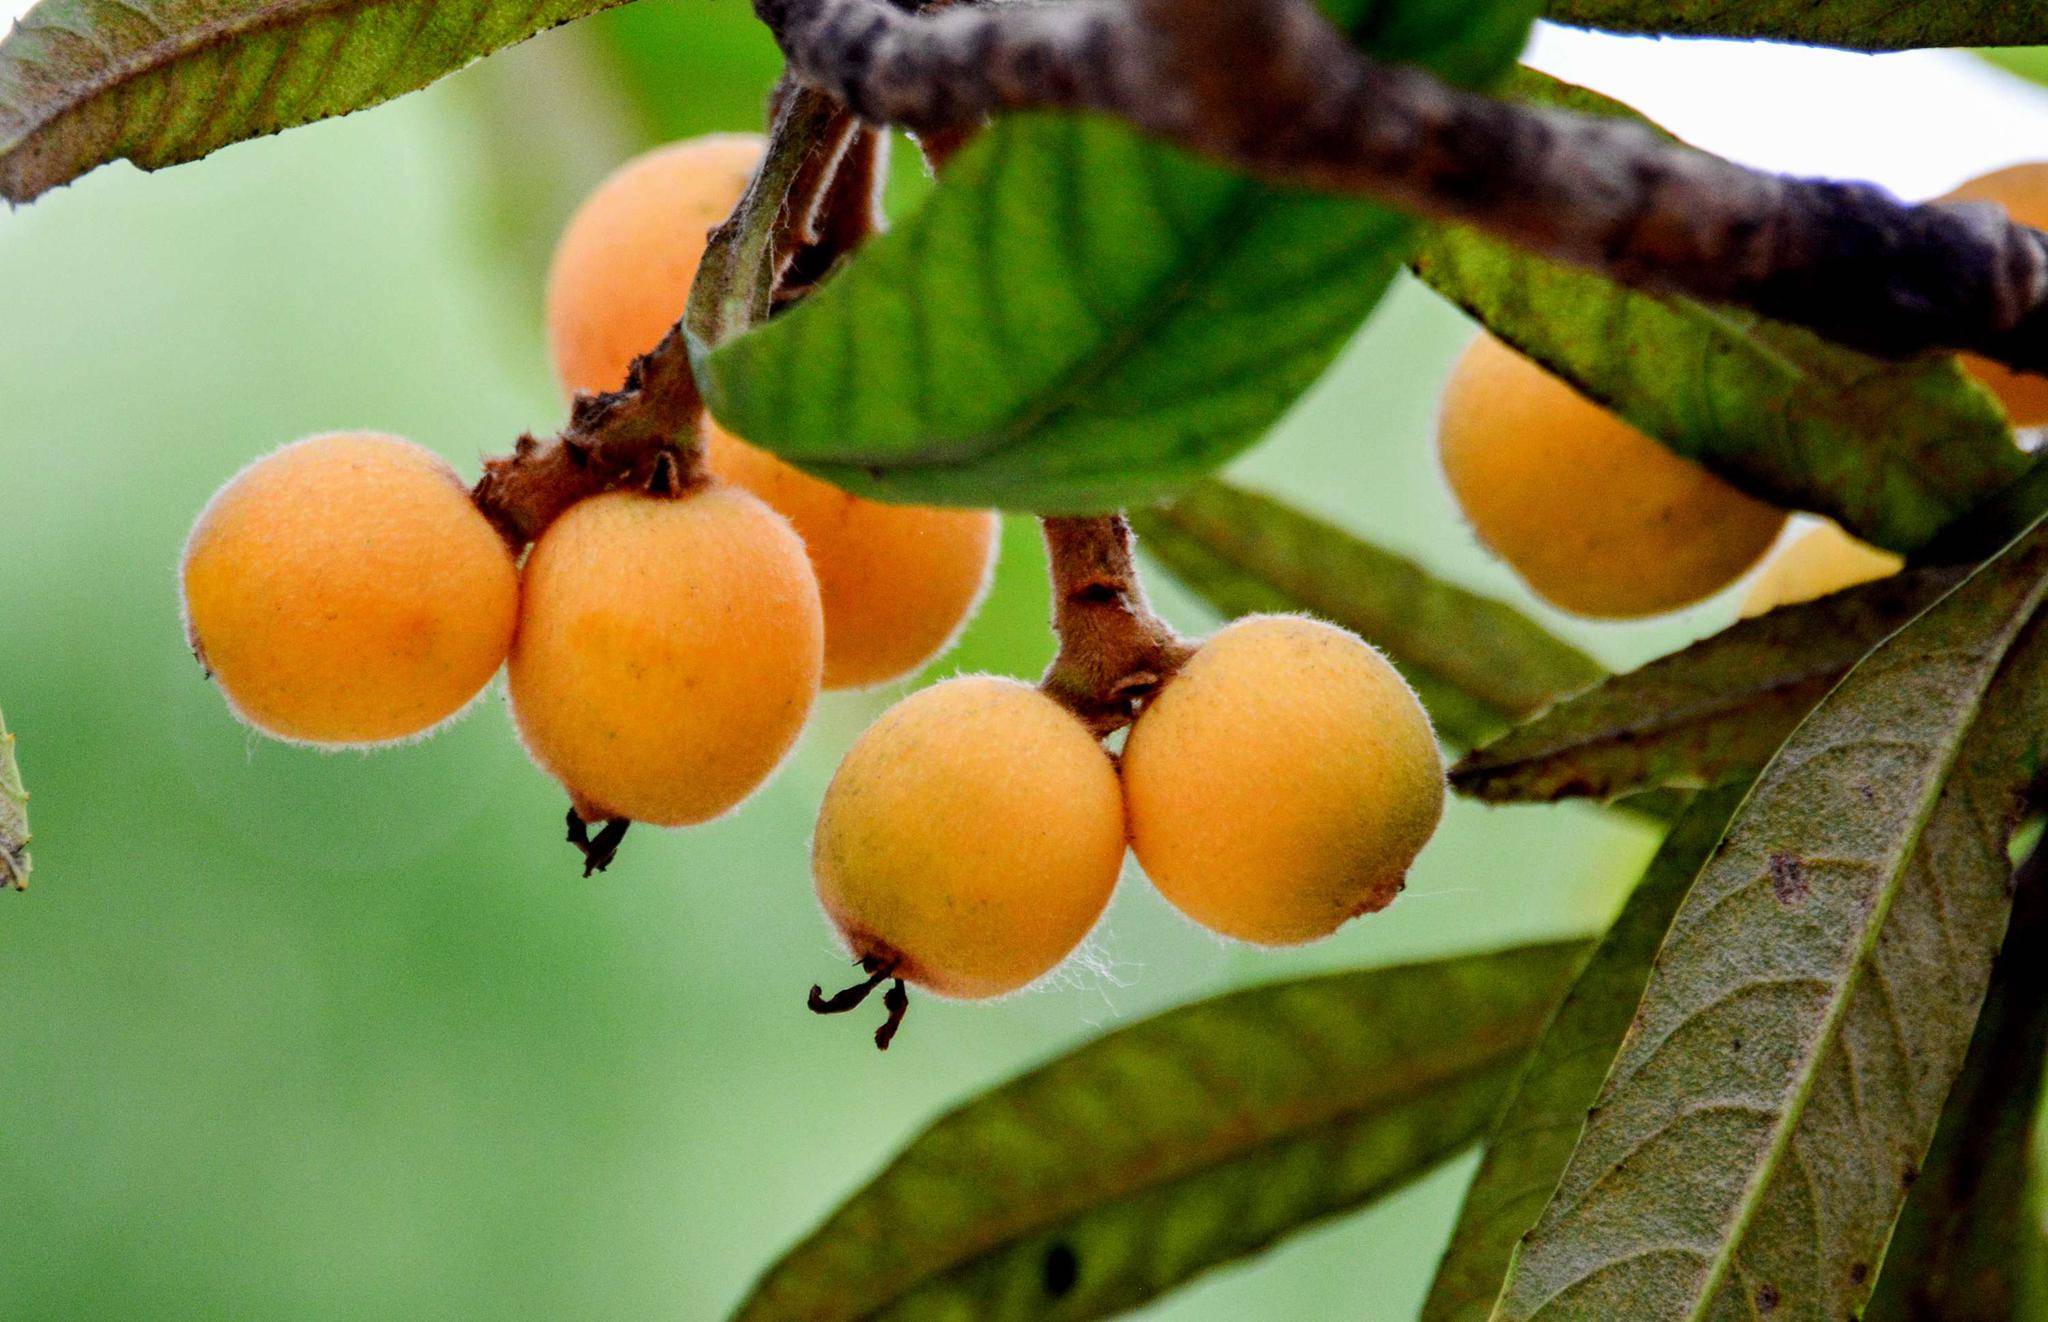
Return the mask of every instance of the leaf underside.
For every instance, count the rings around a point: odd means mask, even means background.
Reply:
[[[1518,1252],[1496,1314],[1503,1319],[1605,1317],[1828,1319],[1857,1316],[1868,1297],[1899,1209],[1923,1162],[1951,1082],[1962,1064],[2010,906],[2009,838],[2039,772],[2048,718],[2048,627],[2036,618],[2048,578],[2048,531],[2037,529],[1873,653],[1804,722],[1767,768],[1675,917],[1628,1035],[1554,1195]]]
[[[751,1322],[893,1318],[1068,1319],[1101,1317],[1131,1307],[1216,1264],[1256,1251],[1302,1225],[1375,1199],[1434,1166],[1481,1133],[1584,945],[1567,943],[1277,984],[1202,1001],[1109,1034],[1002,1086],[937,1121],[764,1277],[736,1315]]]
[[[1606,673],[1599,664],[1512,607],[1439,580],[1418,565],[1262,494],[1210,479],[1191,488],[1171,503],[1130,514],[1144,550],[1227,617],[1263,612],[1309,612],[1351,629],[1388,654],[1424,700],[1440,735],[1463,747],[1480,742],[1557,698],[1597,682]]]
[[[1517,1241],[1536,1221],[1565,1166],[1585,1118],[1628,1027],[1658,947],[1695,876],[1720,839],[1747,788],[1737,784],[1701,795],[1681,814],[1621,912],[1556,1009],[1489,1135],[1481,1164],[1467,1192],[1449,1244],[1421,1314],[1422,1322],[1482,1322],[1490,1315]]]
[[[1574,797],[1608,799],[1661,787],[1701,788],[1748,777],[1760,769],[1798,723],[1864,655],[1956,584],[1962,570],[1932,567],[1908,572],[1738,622],[1724,631],[1569,698],[1453,765],[1450,783],[1462,794],[1494,802],[1545,802]]]
[[[699,376],[711,409],[727,428],[842,487],[882,499],[1080,514],[1147,502],[1186,484],[1260,438],[1326,369],[1407,260],[1416,225],[1399,213],[1365,200],[1269,186],[1100,118],[1039,113],[1003,117],[949,162],[931,198],[896,230],[865,245],[843,270],[788,313],[714,348],[700,345]],[[1325,7],[1369,50],[1469,81],[1489,80],[1511,66],[1533,12],[1519,0],[1447,7],[1422,0],[1340,0]]]
[[[1866,1322],[1998,1322],[2044,1316],[2044,1240],[2038,1220],[2034,1132],[2048,1056],[2048,962],[2039,955],[2048,925],[2048,856],[2039,850],[2017,879],[2013,917],[1965,1064],[1948,1098],[1934,1144],[1892,1237]]]
[[[0,45],[0,197],[22,204],[111,160],[127,159],[148,170],[194,160],[229,144],[373,105],[425,85],[472,60],[559,24],[600,11],[621,0],[42,0]]]
[[[2023,46],[2048,44],[2048,4],[2038,0],[1944,0],[1940,3],[1898,3],[1894,0],[1654,0],[1549,0],[1545,16],[1556,22],[1621,32],[1759,39],[1875,51],[1974,46]]]
[[[1948,356],[1890,363],[1830,344],[1803,330],[1735,309],[1636,292],[1582,269],[1548,261],[1458,226],[1429,229],[1413,264],[1422,279],[1497,335],[1643,431],[1774,505],[1823,513],[1872,543],[1909,552],[2019,478],[2028,466],[1997,403]],[[1507,88],[1517,98],[1589,113],[1636,116],[1620,104],[1524,69]]]

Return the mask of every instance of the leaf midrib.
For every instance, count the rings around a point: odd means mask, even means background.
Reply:
[[[1687,1322],[1704,1322],[1752,1225],[1770,1183],[1804,1117],[1822,1063],[1836,1044],[1852,993],[1862,983],[1891,908],[1919,852],[1925,830],[1944,795],[1947,782],[2013,642],[2040,607],[2048,579],[2039,577],[1996,634],[1998,659],[1983,667],[1971,700],[1954,726],[1907,834],[1900,840],[1877,900],[1865,920],[1853,961],[1834,995],[1805,1055],[1795,1086],[1773,1127],[1772,1141],[1752,1171],[1732,1222],[1716,1247],[1699,1290],[1687,1314]]]

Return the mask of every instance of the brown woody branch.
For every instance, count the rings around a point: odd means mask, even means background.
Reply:
[[[1870,352],[1897,358],[1931,350],[1969,350],[2024,370],[2048,370],[2048,236],[1983,205],[1907,205],[1874,186],[1763,173],[1670,141],[1627,121],[1501,102],[1451,87],[1423,70],[1382,64],[1362,54],[1306,0],[1072,0],[909,14],[882,0],[754,0],[797,72],[868,119],[931,134],[977,123],[994,111],[1046,107],[1097,110],[1270,179],[1375,196],[1415,213],[1470,224],[1525,248],[1598,271],[1630,286],[1743,306]]]

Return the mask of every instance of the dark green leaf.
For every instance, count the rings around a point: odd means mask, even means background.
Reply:
[[[1964,46],[2022,46],[2048,43],[2048,4],[2038,0],[1936,0],[1903,4],[1890,0],[1651,0],[1549,0],[1546,16],[1557,22],[1621,32],[1751,38],[1872,51]]]
[[[1534,1225],[1566,1165],[1584,1121],[1628,1027],[1671,919],[1743,798],[1747,787],[1737,784],[1702,795],[1679,817],[1633,894],[1555,1012],[1495,1125],[1422,1314],[1423,1322],[1489,1318],[1516,1242]]]
[[[1186,483],[1258,439],[1321,373],[1376,303],[1409,250],[1415,226],[1398,213],[1363,200],[1271,187],[1160,144],[1109,120],[1040,114],[1004,118],[952,161],[933,196],[897,230],[866,246],[842,273],[788,314],[706,353],[698,368],[712,411],[731,429],[844,487],[884,498],[1075,513],[1147,501]],[[1374,52],[1468,77],[1493,76],[1511,63],[1530,11],[1518,0],[1445,7],[1426,0],[1345,0],[1331,7]]]
[[[2010,840],[2048,739],[2048,618],[2036,618],[2048,583],[2048,526],[2029,534],[1861,662],[1773,758],[1673,921],[1633,1024],[1552,1200],[1518,1251],[1497,1315],[1505,1319],[1587,1317],[1838,1319],[1859,1316],[1907,1189],[1916,1178],[1969,1041],[2010,908]]]
[[[1194,486],[1171,504],[1131,514],[1142,548],[1226,616],[1303,610],[1345,626],[1384,650],[1416,688],[1441,734],[1460,746],[1476,744],[1559,697],[1595,683],[1606,673],[1600,665],[1511,607],[1439,580],[1417,565],[1263,495],[1214,480]]]
[[[197,159],[231,143],[366,107],[427,84],[480,56],[561,23],[593,13],[617,0],[175,0],[42,0],[0,45],[0,196],[19,204],[117,158],[151,169]]]
[[[1545,802],[1571,797],[1609,799],[1657,787],[1699,788],[1745,777],[1759,770],[1802,718],[1866,653],[1955,584],[1962,570],[1940,568],[1912,571],[1750,619],[1563,702],[1455,764],[1451,785],[1460,793],[1495,802]]]
[[[1438,1163],[1482,1132],[1551,1003],[1585,949],[1574,942],[1284,983],[1206,1000],[1109,1034],[942,1117],[765,1276],[737,1314],[751,1322],[962,1316],[984,1321],[1095,1318],[1129,1308],[1216,1264],[1256,1251],[1309,1222],[1378,1198]]]
[[[1420,277],[1499,336],[1652,436],[1774,505],[1823,513],[1870,542],[1904,552],[1916,549],[1954,519],[2018,478],[2028,465],[1995,401],[1948,357],[1892,364],[1832,345],[1803,330],[1737,310],[1630,291],[1588,271],[1547,261],[1461,227],[1431,229],[1414,262]],[[1633,114],[1619,104],[1525,70],[1509,86],[1517,97],[1594,113]]]
[[[1894,1232],[1866,1318],[1871,1322],[1997,1322],[2042,1315],[2044,1260],[2042,1229],[2038,1222],[2034,1131],[2048,1056],[2048,962],[2040,954],[2048,935],[2048,851],[2037,850],[2018,878],[2013,917],[1962,1073],[1948,1097],[1935,1141]]]

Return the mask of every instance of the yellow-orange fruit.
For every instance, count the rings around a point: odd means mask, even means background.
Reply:
[[[820,585],[826,620],[825,687],[844,688],[876,684],[911,673],[946,648],[979,600],[995,552],[998,521],[993,512],[888,505],[856,498],[712,427],[707,456],[715,474],[754,492],[790,520],[810,551]],[[711,227],[723,219],[742,194],[763,149],[759,136],[719,133],[648,152],[621,167],[579,208],[558,245],[548,283],[547,313],[555,366],[566,390],[592,392],[620,387],[634,357],[652,347],[681,315]]]
[[[2000,169],[1968,181],[1939,200],[1946,202],[1990,202],[2003,207],[2014,221],[2037,228],[2048,226],[2048,163],[2027,163]],[[2033,427],[2048,425],[2048,379],[2036,374],[2016,372],[1998,363],[1966,353],[1960,357],[1966,369],[1999,398],[2014,426]]]
[[[516,622],[519,583],[511,551],[476,508],[454,470],[435,454],[400,438],[372,433],[337,433],[304,439],[259,460],[232,479],[203,510],[186,545],[181,575],[188,640],[240,718],[278,738],[328,745],[370,745],[416,736],[456,713],[477,694],[506,657]]]
[[[583,814],[678,826],[706,821],[731,809],[769,777],[795,742],[819,689],[823,628],[816,585],[802,546],[783,520],[743,490],[716,484],[677,498],[619,490],[578,502],[539,538],[525,566],[519,630],[510,657],[509,690],[515,718],[531,756],[566,786]]]
[[[1814,527],[1793,541],[1768,561],[1746,591],[1741,612],[1744,617],[1760,615],[1780,606],[1809,601],[1855,585],[1896,574],[1904,567],[1902,557],[1860,541],[1831,522]]]
[[[546,315],[555,366],[568,391],[598,392],[620,388],[635,357],[653,347],[682,314],[711,229],[723,220],[743,193],[763,150],[762,140],[754,134],[713,134],[671,144],[648,152],[622,165],[590,195],[571,219],[556,247],[547,284]]]
[[[1439,459],[1453,493],[1482,542],[1508,563],[1537,594],[1564,610],[1599,618],[1631,618],[1671,611],[1708,597],[1736,580],[1770,547],[1787,515],[1742,493],[1696,463],[1674,454],[1490,335],[1481,334],[1458,362],[1444,393],[1439,431]]]
[[[974,675],[943,682],[898,702],[860,737],[846,756],[825,795],[813,843],[813,870],[820,902],[856,956],[893,964],[896,975],[943,996],[982,999],[1024,987],[1060,963],[1094,927],[1114,888],[1125,847],[1123,807],[1115,772],[1106,752],[1071,714],[1034,688],[1016,680]]]
[[[1152,883],[1186,916],[1220,934],[1265,945],[1297,944],[1324,937],[1351,917],[1385,908],[1402,888],[1407,869],[1436,829],[1445,795],[1441,757],[1426,714],[1408,686],[1380,654],[1344,629],[1298,616],[1250,616],[1236,621],[1205,642],[1138,717],[1123,751],[1122,774],[1133,849]]]
[[[707,457],[712,473],[753,492],[790,521],[809,551],[818,579],[826,626],[825,687],[834,689],[874,685],[909,674],[946,649],[973,611],[988,583],[997,545],[1000,518],[992,511],[889,505],[861,499],[813,477],[713,426],[709,431]]]

